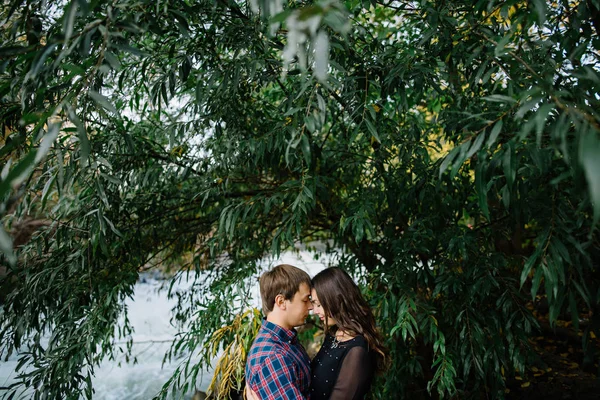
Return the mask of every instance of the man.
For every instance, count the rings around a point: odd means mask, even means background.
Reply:
[[[245,372],[246,386],[255,392],[261,400],[306,399],[310,388],[310,360],[304,348],[298,341],[294,327],[304,324],[309,312],[313,307],[310,300],[311,284],[309,274],[291,265],[282,264],[263,274],[260,279],[260,289],[264,313],[266,317],[248,355]]]

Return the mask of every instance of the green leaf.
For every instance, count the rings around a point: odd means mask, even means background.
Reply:
[[[269,20],[271,24],[278,23],[282,23],[286,20],[293,10],[291,9],[287,9],[270,18],[270,20]]]
[[[104,188],[100,180],[95,180],[96,185],[97,193],[98,196],[104,204],[106,208],[110,208],[110,203],[105,193]]]
[[[546,20],[547,7],[546,2],[545,0],[533,0],[532,2],[535,13],[537,16],[538,22],[541,27],[545,22]]]
[[[105,221],[107,222],[112,232],[116,234],[117,236],[122,237],[123,237],[123,234],[114,226],[113,222],[109,220],[106,216],[103,216]]]
[[[498,137],[498,136],[502,130],[503,125],[503,121],[504,120],[500,119],[494,125],[491,132],[487,142],[486,143],[486,147],[490,147],[494,145],[495,144]]]
[[[541,144],[542,135],[545,125],[546,120],[549,114],[554,108],[554,104],[544,104],[537,110],[534,117],[536,126],[536,142],[539,148]]]
[[[82,165],[87,165],[91,148],[84,125],[83,124],[75,112],[72,106],[68,103],[66,103],[67,113],[69,118],[73,123],[76,127],[78,135],[80,146],[80,153],[81,161]]]
[[[540,99],[538,98],[534,98],[524,103],[515,114],[516,118],[518,119],[522,119],[525,115],[528,112],[532,109],[537,106],[540,101]]]
[[[50,194],[50,190],[52,186],[56,180],[56,174],[54,174],[51,178],[47,180],[42,191],[41,201],[42,203],[42,208],[45,207],[46,201],[47,203],[48,195]]]
[[[379,136],[375,127],[370,120],[366,119],[364,121],[368,129],[371,134],[377,141],[377,142],[381,143]]]
[[[510,51],[506,49],[506,46],[510,41],[512,37],[512,33],[508,33],[499,41],[498,41],[494,51],[495,56],[498,57]]]
[[[549,231],[548,230],[538,236],[536,242],[536,248],[532,255],[528,258],[524,265],[521,275],[520,282],[520,287],[522,287],[527,279],[530,271],[535,264],[542,253],[546,245],[547,240],[549,235]]]
[[[514,153],[514,145],[510,142],[504,146],[503,163],[503,168],[509,189],[512,188],[514,182],[516,177],[517,162],[516,157]]]
[[[541,279],[543,275],[543,268],[539,267],[535,269],[535,271],[534,276],[532,282],[531,289],[530,291],[532,300],[535,300],[537,294],[541,283]]]
[[[486,96],[481,98],[483,100],[491,102],[497,102],[502,103],[513,104],[517,102],[516,100],[509,96],[497,94]]]
[[[468,152],[466,156],[466,159],[470,159],[481,147],[486,135],[485,136],[485,131],[479,134],[473,143]]]
[[[103,54],[105,59],[113,70],[118,71],[121,69],[121,63],[119,59],[116,55],[109,51],[107,51]]]
[[[468,141],[459,146],[458,149],[460,150],[459,154],[454,161],[452,165],[451,172],[451,178],[454,179],[458,173],[460,169],[464,163],[467,157],[468,150],[471,145],[472,144]],[[484,134],[480,136],[485,136]],[[479,147],[481,144],[479,142]]]
[[[455,158],[458,154],[460,150],[460,146],[453,148],[450,152],[444,159],[440,166],[439,173],[439,178],[441,178],[442,174],[446,171],[447,167],[453,162]]]
[[[89,90],[88,94],[97,104],[109,111],[113,113],[118,114],[118,112],[116,108],[111,104],[107,97],[93,90]]]
[[[306,165],[309,166],[311,165],[311,150],[309,142],[308,135],[304,134],[303,134],[301,138],[301,150],[303,154]]]
[[[476,168],[475,177],[475,183],[478,199],[479,206],[483,215],[487,219],[489,219],[489,212],[487,196],[488,188],[487,182],[485,179],[485,172],[486,164],[482,162],[479,162]]]
[[[10,191],[12,187],[20,184],[32,170],[35,164],[35,161],[37,150],[33,149],[21,160],[12,168],[5,179],[0,182],[0,199],[4,199]]]
[[[593,207],[594,213],[594,224],[596,224],[600,218],[600,142],[594,132],[590,132],[581,139],[581,145],[580,149],[582,166],[588,183],[589,193]]]
[[[327,110],[326,102],[320,94],[316,94],[317,98],[318,106],[321,112],[325,113]]]
[[[48,132],[44,135],[38,148],[35,160],[35,163],[39,163],[46,154],[47,154],[55,140],[58,135],[61,125],[58,123],[50,123],[48,130]]]
[[[63,32],[65,37],[65,42],[69,42],[73,32],[73,28],[78,8],[77,4],[77,0],[74,0],[69,4],[67,12],[64,18]]]
[[[9,235],[5,231],[3,226],[0,223],[0,251],[5,254],[7,259],[11,265],[15,265],[16,261],[16,257],[13,251],[13,245],[12,240]]]
[[[120,44],[115,44],[114,47],[118,49],[136,56],[141,57],[149,56],[149,53],[148,53],[126,43],[118,43]]]
[[[33,79],[39,74],[46,60],[58,45],[55,43],[50,43],[45,46],[44,50],[36,61],[34,67],[27,74],[27,76]]]
[[[558,237],[554,236],[551,241],[551,248],[556,249],[556,250],[562,259],[566,262],[570,264],[571,262],[571,258],[567,249],[560,239]]]

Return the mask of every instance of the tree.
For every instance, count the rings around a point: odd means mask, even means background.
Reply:
[[[202,344],[217,329],[233,322],[248,288],[248,278],[256,274],[258,259],[303,241],[322,240],[341,250],[340,266],[367,278],[366,290],[391,350],[392,372],[375,387],[373,398],[389,398],[427,388],[433,396],[450,394],[502,396],[506,378],[528,367],[528,339],[538,325],[525,303],[543,293],[548,299],[551,322],[566,313],[581,330],[589,364],[598,356],[589,335],[600,327],[597,222],[600,216],[599,63],[599,5],[597,1],[358,1],[310,3],[251,2],[218,0],[89,2],[81,0],[49,5],[43,1],[4,1],[0,78],[3,129],[1,198],[4,226],[0,238],[6,271],[3,282],[2,356],[26,346],[21,365],[29,365],[12,391],[35,386],[35,398],[92,396],[91,375],[99,361],[118,352],[117,339],[131,334],[122,300],[129,296],[141,270],[159,265],[174,268],[174,280],[190,273],[199,283],[181,294],[174,316],[184,333],[166,357],[202,351]],[[201,365],[188,364],[166,383],[164,392],[193,383]],[[12,249],[17,227],[30,218],[47,221],[24,244]]]

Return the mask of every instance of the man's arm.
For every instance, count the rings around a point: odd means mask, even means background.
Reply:
[[[287,361],[281,354],[273,353],[264,359],[261,364],[254,367],[252,371],[250,382],[248,382],[248,386],[252,389],[261,400],[302,400],[306,399],[296,384],[295,374],[291,362]]]
[[[246,399],[249,400],[260,400],[260,399],[256,394],[250,387],[251,386],[247,385],[245,387],[245,391]]]

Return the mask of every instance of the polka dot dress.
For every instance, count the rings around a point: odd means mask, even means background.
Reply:
[[[349,350],[357,346],[363,347],[364,349],[368,349],[367,343],[363,336],[358,336],[350,340],[342,342],[335,341],[332,335],[327,334],[320,350],[311,363],[311,384],[310,399],[313,400],[329,399],[339,375],[343,364],[344,359]],[[374,370],[369,366],[363,366],[360,371],[355,372],[368,374],[371,376]]]

